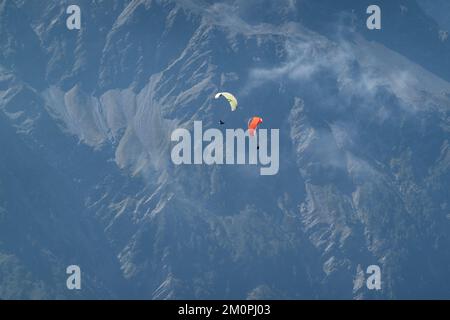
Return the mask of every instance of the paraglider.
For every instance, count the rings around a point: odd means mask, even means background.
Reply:
[[[237,108],[238,103],[236,97],[232,94],[228,92],[220,92],[215,95],[215,99],[218,99],[222,97],[226,99],[230,105],[231,111],[235,111]],[[218,124],[222,125],[226,123],[222,120],[220,120]]]
[[[218,99],[222,97],[226,99],[230,105],[231,111],[235,111],[237,108],[238,102],[235,96],[232,94],[228,92],[220,92],[215,95],[215,99]],[[259,124],[261,124],[263,121],[261,117],[256,117],[256,116],[251,118],[248,122],[248,128],[249,134],[252,138],[254,136],[257,128]],[[221,125],[225,124],[224,120],[219,120],[219,124]],[[259,144],[257,148],[259,149]]]
[[[256,130],[259,124],[261,124],[263,121],[263,119],[259,117],[252,117],[248,122],[248,128],[249,134],[250,136],[254,136]]]
[[[215,95],[215,99],[219,99],[220,97],[224,97],[228,102],[230,106],[231,110],[231,111],[235,111],[237,108],[238,102],[235,96],[232,94],[228,92],[220,92]]]

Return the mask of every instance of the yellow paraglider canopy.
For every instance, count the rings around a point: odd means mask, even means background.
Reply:
[[[226,92],[220,92],[215,95],[215,99],[219,99],[220,97],[224,97],[229,103],[232,111],[235,111],[237,108],[238,102],[234,95],[230,93]]]

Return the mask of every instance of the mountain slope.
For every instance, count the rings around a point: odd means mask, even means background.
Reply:
[[[1,40],[0,81],[1,148],[0,192],[0,298],[133,298],[156,299],[202,298],[295,299],[320,298],[359,299],[400,298],[448,298],[449,233],[450,129],[450,87],[447,71],[448,44],[439,40],[437,23],[412,0],[402,11],[403,1],[383,1],[383,32],[365,30],[365,1],[255,1],[135,1],[80,1],[83,20],[80,32],[65,29],[65,3],[18,1],[0,1]],[[170,159],[170,133],[177,127],[192,129],[194,120],[202,120],[204,127],[214,127],[220,117],[227,116],[226,128],[244,127],[249,116],[258,114],[264,118],[264,128],[280,128],[280,170],[276,176],[260,176],[256,166],[174,166]],[[76,293],[65,290],[65,267],[73,263],[82,265],[84,289]],[[236,93],[241,107],[230,117],[213,97],[221,89]],[[379,264],[382,272],[382,290],[373,292],[364,285],[366,267]]]

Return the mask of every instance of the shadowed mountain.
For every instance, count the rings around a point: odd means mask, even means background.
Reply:
[[[442,23],[424,1],[378,1],[382,11],[382,30],[367,31],[365,21],[368,2],[352,0],[246,1],[77,1],[82,11],[82,30],[66,30],[66,8],[71,2],[0,1],[0,145],[4,151],[0,155],[0,298],[117,298],[172,299],[188,298],[311,299],[449,298],[450,231],[450,120],[449,45],[440,32]],[[258,165],[174,165],[170,158],[172,129],[182,127],[192,130],[194,121],[202,120],[204,129],[216,127],[219,119],[226,119],[224,128],[243,128],[254,114],[264,118],[263,128],[280,128],[280,165],[278,175],[260,176]],[[67,290],[65,268],[73,263],[81,266],[83,290],[74,292]],[[367,266],[376,264],[382,269],[382,289],[371,291],[365,285]],[[233,113],[213,96],[219,91],[233,92],[239,99],[239,109]]]

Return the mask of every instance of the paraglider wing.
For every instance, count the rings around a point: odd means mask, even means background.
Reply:
[[[237,108],[238,102],[236,98],[233,94],[226,92],[220,92],[215,95],[215,99],[219,99],[220,97],[224,97],[228,102],[230,105],[232,111],[235,111]]]
[[[258,117],[254,117],[250,119],[248,123],[248,129],[250,136],[254,136],[256,130],[259,124],[263,122],[262,118]]]

